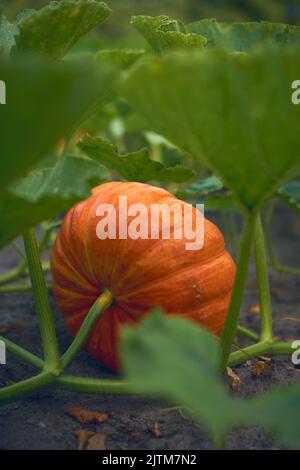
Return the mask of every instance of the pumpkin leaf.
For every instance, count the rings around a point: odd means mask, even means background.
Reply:
[[[132,65],[144,54],[144,50],[118,49],[101,49],[96,55],[96,61],[99,60],[99,61],[108,63],[121,70],[125,70]]]
[[[26,58],[0,63],[1,79],[6,83],[7,97],[7,104],[0,107],[1,151],[0,170],[0,191],[4,190],[14,179],[23,175],[25,171],[31,169],[37,161],[48,154],[54,147],[58,140],[72,130],[76,124],[98,96],[105,84],[111,82],[112,69],[103,66],[100,73],[98,68],[89,64],[80,64],[80,67],[68,64],[49,64],[40,60]]]
[[[174,402],[190,409],[198,420],[204,421],[209,428],[220,435],[225,432],[234,418],[238,418],[239,408],[239,402],[229,396],[222,383],[218,371],[218,346],[213,336],[191,322],[178,318],[165,318],[160,311],[156,311],[134,328],[127,326],[122,329],[121,357],[123,361],[123,369],[127,378],[138,391],[144,393],[150,393],[170,399]]]
[[[17,181],[5,194],[0,203],[0,218],[1,222],[0,231],[0,248],[31,227],[43,221],[57,216],[72,206],[77,202],[89,196],[91,188],[103,182],[107,175],[102,166],[90,159],[71,156],[67,156],[61,160],[52,168],[46,168],[31,172],[28,176]]]
[[[162,135],[201,161],[222,179],[242,208],[249,211],[257,211],[274,192],[300,168],[300,106],[293,105],[291,101],[291,85],[296,76],[300,76],[299,49],[262,47],[251,54],[230,54],[222,50],[207,50],[200,53],[193,52],[185,53],[178,52],[158,57],[154,57],[140,63],[127,73],[127,77],[120,87],[122,93],[142,114],[150,128]]]
[[[45,55],[53,59],[61,59],[66,53],[78,40],[82,36],[102,22],[107,18],[111,10],[105,3],[93,0],[79,1],[71,0],[61,2],[53,1],[48,5],[37,11],[30,10],[29,14],[24,16],[18,20],[18,25],[19,33],[16,37],[16,46],[13,53],[36,53]]]
[[[11,49],[15,44],[15,37],[18,33],[18,29],[14,23],[10,23],[4,15],[0,16],[0,57],[6,58],[9,57],[9,56]]]
[[[206,39],[198,34],[187,32],[183,23],[175,20],[170,20],[168,16],[163,15],[154,17],[148,16],[133,16],[130,23],[140,32],[156,53],[160,54],[163,52],[175,49],[200,49],[204,47],[206,43]]]
[[[223,184],[221,180],[217,176],[213,175],[199,181],[193,182],[183,190],[178,192],[176,196],[180,198],[189,197],[197,197],[207,195],[207,194],[221,190],[223,188]]]
[[[194,175],[193,171],[182,166],[170,167],[165,167],[159,162],[150,159],[149,152],[147,148],[124,155],[119,154],[116,146],[101,138],[93,138],[89,135],[85,135],[78,144],[79,148],[89,156],[97,160],[97,161],[111,170],[116,172],[125,179],[129,181],[145,182],[153,180],[167,182],[174,182],[178,183],[183,182],[189,179]]]
[[[300,213],[300,181],[298,180],[294,180],[287,183],[280,188],[277,193],[277,196],[295,211],[295,212]]]
[[[222,381],[218,371],[218,358],[219,352],[218,343],[212,335],[192,323],[180,318],[163,315],[160,311],[155,311],[134,327],[126,326],[122,328],[120,357],[122,358],[124,374],[136,390],[141,393],[150,393],[169,400],[180,406],[186,407],[190,412],[191,416],[201,423],[206,425],[214,437],[223,437],[236,425],[259,426],[268,431],[274,432],[286,446],[293,448],[299,448],[300,438],[299,422],[300,418],[300,385],[296,384],[278,388],[251,399],[242,399],[230,394]]]
[[[256,46],[264,42],[275,42],[282,46],[293,44],[299,45],[300,39],[300,27],[277,23],[261,22],[229,23],[229,24],[217,22],[215,19],[204,19],[186,25],[186,30],[190,32],[202,35],[207,39],[207,47],[221,47],[233,52],[237,51],[244,52],[248,52]]]
[[[300,449],[300,429],[299,425],[300,417],[300,384],[294,384],[288,386],[277,388],[269,391],[249,401],[248,406],[244,411],[246,421],[250,424],[259,425],[267,430],[273,432],[288,448],[296,449]]]
[[[233,198],[229,191],[225,192],[217,193],[211,193],[206,196],[203,201],[205,207],[205,211],[219,212],[224,214],[229,213],[238,213],[239,209]]]

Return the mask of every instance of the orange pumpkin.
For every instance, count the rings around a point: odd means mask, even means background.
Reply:
[[[87,351],[99,362],[115,370],[119,369],[118,350],[118,337],[121,324],[137,322],[154,307],[161,306],[167,314],[176,314],[196,322],[217,335],[221,332],[229,303],[235,272],[235,264],[225,248],[222,234],[212,222],[204,218],[204,247],[200,250],[186,250],[186,238],[154,239],[98,239],[96,229],[100,219],[97,215],[97,207],[102,204],[111,204],[118,210],[119,196],[127,196],[128,205],[142,203],[148,207],[152,204],[187,205],[164,189],[140,183],[110,182],[96,187],[89,198],[73,207],[66,215],[62,228],[57,237],[52,257],[53,290],[70,332],[75,335],[87,313],[99,295],[103,288],[109,289],[115,301],[100,317],[96,323],[86,346]],[[193,207],[193,220],[197,210]]]

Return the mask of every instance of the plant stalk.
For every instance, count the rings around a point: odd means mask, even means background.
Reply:
[[[264,234],[262,226],[260,214],[258,214],[255,221],[255,250],[256,270],[258,291],[260,308],[261,308],[261,341],[270,341],[273,335],[272,330],[272,308],[271,303],[269,282],[267,257],[266,255]]]
[[[240,251],[236,276],[230,303],[221,338],[221,355],[220,368],[222,372],[225,369],[230,351],[236,335],[239,315],[248,272],[248,268],[251,251],[252,241],[254,228],[255,216],[254,214],[247,214],[244,220],[244,224],[241,239]]]
[[[89,311],[83,322],[72,343],[65,353],[63,355],[61,359],[62,369],[64,370],[71,363],[78,353],[84,346],[88,338],[95,323],[98,319],[101,314],[110,306],[113,301],[113,297],[109,290],[105,290],[98,298],[93,305]]]
[[[41,336],[44,354],[44,371],[50,371],[54,374],[59,374],[61,370],[60,362],[60,358],[57,341],[56,333],[50,306],[47,288],[44,277],[35,234],[34,229],[32,229],[27,232],[23,236],[28,266],[36,309],[39,322]]]

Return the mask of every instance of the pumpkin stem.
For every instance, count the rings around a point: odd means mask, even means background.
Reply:
[[[95,323],[103,312],[111,305],[113,301],[113,297],[110,291],[106,289],[97,299],[89,311],[84,320],[72,343],[62,357],[61,362],[63,370],[71,363],[78,353],[84,346],[88,338]]]

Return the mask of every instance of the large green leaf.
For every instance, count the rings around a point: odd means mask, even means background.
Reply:
[[[281,439],[284,444],[293,448],[300,448],[300,384],[292,385],[270,391],[255,398],[244,400],[229,394],[224,385],[218,372],[218,360],[219,350],[217,341],[212,335],[192,323],[185,320],[164,315],[157,311],[141,322],[138,326],[132,327],[127,326],[123,328],[120,356],[122,360],[125,375],[130,381],[135,389],[142,393],[149,393],[169,399],[179,406],[183,406],[189,409],[193,417],[198,421],[205,424],[211,430],[214,437],[225,438],[231,428],[237,425],[258,425],[271,432]]]
[[[68,156],[58,162],[54,168],[47,168],[32,172],[26,177],[20,180],[6,192],[0,203],[0,248],[26,230],[43,221],[56,216],[66,210],[80,200],[89,196],[91,188],[101,183],[106,177],[106,173],[102,166],[90,159]]]
[[[299,49],[263,47],[250,54],[230,54],[222,50],[212,50],[184,53],[177,52],[158,58],[154,57],[134,67],[120,87],[122,93],[142,114],[150,127],[199,159],[223,179],[224,183],[230,188],[241,206],[249,210],[258,209],[300,165],[300,106],[293,105],[291,101],[291,84],[300,74],[300,62]]]
[[[0,193],[14,179],[21,175],[51,150],[58,140],[69,132],[91,106],[111,81],[112,72],[111,68],[101,66],[101,71],[96,67],[84,63],[79,66],[74,66],[63,64],[50,64],[27,58],[26,59],[0,63],[1,79],[6,82],[7,96],[7,104],[0,107],[1,158],[0,163]]]
[[[107,18],[111,10],[106,4],[98,1],[92,0],[79,1],[75,0],[61,1],[63,2],[54,1],[40,10],[37,11],[31,10],[29,14],[18,19],[17,24],[20,33],[16,37],[16,47],[14,52],[44,54],[54,59],[58,59],[64,56],[67,51],[77,42],[79,38],[95,27]]]
[[[218,350],[215,338],[204,330],[200,329],[192,323],[176,317],[169,319],[165,317],[157,310],[136,327],[124,327],[122,331],[122,344],[120,356],[122,358],[125,374],[134,387],[139,391],[145,393],[150,393],[170,399],[174,402],[190,409],[195,414],[197,419],[205,422],[208,427],[221,436],[239,416],[239,402],[230,396],[226,391],[218,374]]]
[[[300,27],[277,23],[263,22],[229,23],[227,24],[218,22],[214,19],[204,19],[199,21],[186,25],[186,30],[190,32],[202,35],[207,39],[207,47],[220,47],[225,48],[230,51],[236,51],[247,52],[259,44],[271,41],[283,46],[293,44],[300,45]]]
[[[11,49],[15,44],[15,37],[18,32],[18,29],[14,23],[10,23],[5,16],[0,16],[0,56],[7,58],[9,56]]]
[[[158,54],[175,49],[202,49],[206,43],[206,39],[199,34],[187,32],[184,24],[179,21],[171,20],[166,16],[159,16],[155,17],[147,16],[133,16],[131,22],[136,29],[141,33],[150,45]]]
[[[149,152],[147,148],[124,155],[119,154],[116,146],[101,138],[96,138],[86,135],[81,140],[78,145],[81,150],[111,170],[116,172],[125,179],[129,181],[133,181],[144,182],[154,180],[164,182],[172,182],[181,183],[193,177],[194,175],[193,171],[182,166],[170,167],[166,167],[161,163],[150,159]]]

